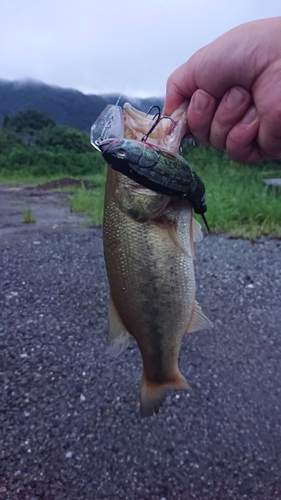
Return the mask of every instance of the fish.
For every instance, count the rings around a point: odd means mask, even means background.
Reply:
[[[203,313],[195,298],[196,288],[193,262],[194,256],[194,242],[201,240],[203,236],[200,224],[192,217],[192,205],[183,197],[170,195],[152,190],[111,167],[109,162],[105,193],[103,230],[104,254],[110,291],[108,315],[108,353],[115,357],[119,356],[132,340],[136,341],[141,354],[143,366],[140,394],[140,409],[141,417],[149,417],[158,412],[165,399],[167,392],[171,389],[189,389],[188,382],[179,370],[178,361],[182,340],[188,333],[213,327],[212,323]],[[172,116],[174,126],[172,131],[169,123],[160,122],[149,137],[150,146],[161,148],[169,153],[177,153],[185,130],[186,108],[183,104]],[[123,107],[124,123],[124,138],[140,142],[154,118],[134,108],[127,102]]]

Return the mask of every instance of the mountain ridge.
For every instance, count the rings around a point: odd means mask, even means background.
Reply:
[[[119,96],[119,93],[103,94],[85,94],[79,90],[63,88],[58,86],[49,85],[39,81],[30,79],[18,80],[8,80],[0,78],[0,124],[2,123],[5,116],[13,117],[20,111],[24,111],[30,109],[42,112],[58,124],[76,128],[85,132],[89,132],[91,126],[102,111],[109,104],[115,104]],[[163,108],[164,98],[158,97],[141,98],[135,97],[122,96],[119,103],[121,107],[127,101],[131,103],[134,107],[146,112],[152,104]]]

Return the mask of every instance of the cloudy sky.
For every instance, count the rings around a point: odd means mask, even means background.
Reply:
[[[164,96],[167,77],[178,66],[186,60],[198,49],[233,27],[244,22],[261,18],[281,15],[281,0],[103,0],[8,0],[1,2],[0,15],[0,31],[2,41],[0,55],[0,78],[9,80],[29,78],[64,87],[78,89],[85,93],[94,93],[123,92],[129,96]]]

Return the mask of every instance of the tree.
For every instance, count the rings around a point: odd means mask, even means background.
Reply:
[[[49,127],[43,130],[39,133],[37,137],[36,144],[41,147],[60,147],[68,151],[79,153],[94,152],[94,150],[90,144],[89,137],[85,133],[72,128],[65,127],[61,126],[57,126],[53,127]]]
[[[7,152],[11,150],[15,147],[20,146],[24,147],[24,146],[21,140],[19,139],[14,131],[7,128],[2,128],[2,130],[0,130],[0,153],[2,153]]]
[[[40,112],[35,110],[27,110],[25,111],[20,111],[16,116],[9,119],[7,123],[9,127],[16,131],[18,133],[32,133],[40,131],[47,127],[53,127],[56,125],[54,121],[47,116]]]
[[[9,125],[9,120],[10,122],[9,116],[5,115],[3,119],[2,127],[5,128],[7,128]]]

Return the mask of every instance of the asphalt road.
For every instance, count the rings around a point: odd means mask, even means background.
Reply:
[[[139,352],[134,344],[117,360],[110,359],[106,351],[107,309],[108,289],[102,252],[102,228],[66,225],[1,236],[0,243],[0,385],[0,500],[42,499],[47,500],[129,499],[166,500],[244,499],[257,500],[281,499],[281,254],[281,241],[265,239],[255,243],[211,235],[196,245],[195,269],[198,287],[197,297],[206,315],[214,322],[214,329],[190,334],[183,342],[180,358],[180,368],[192,387],[189,393],[172,392],[156,417],[141,419],[139,413],[139,386],[142,368]]]

